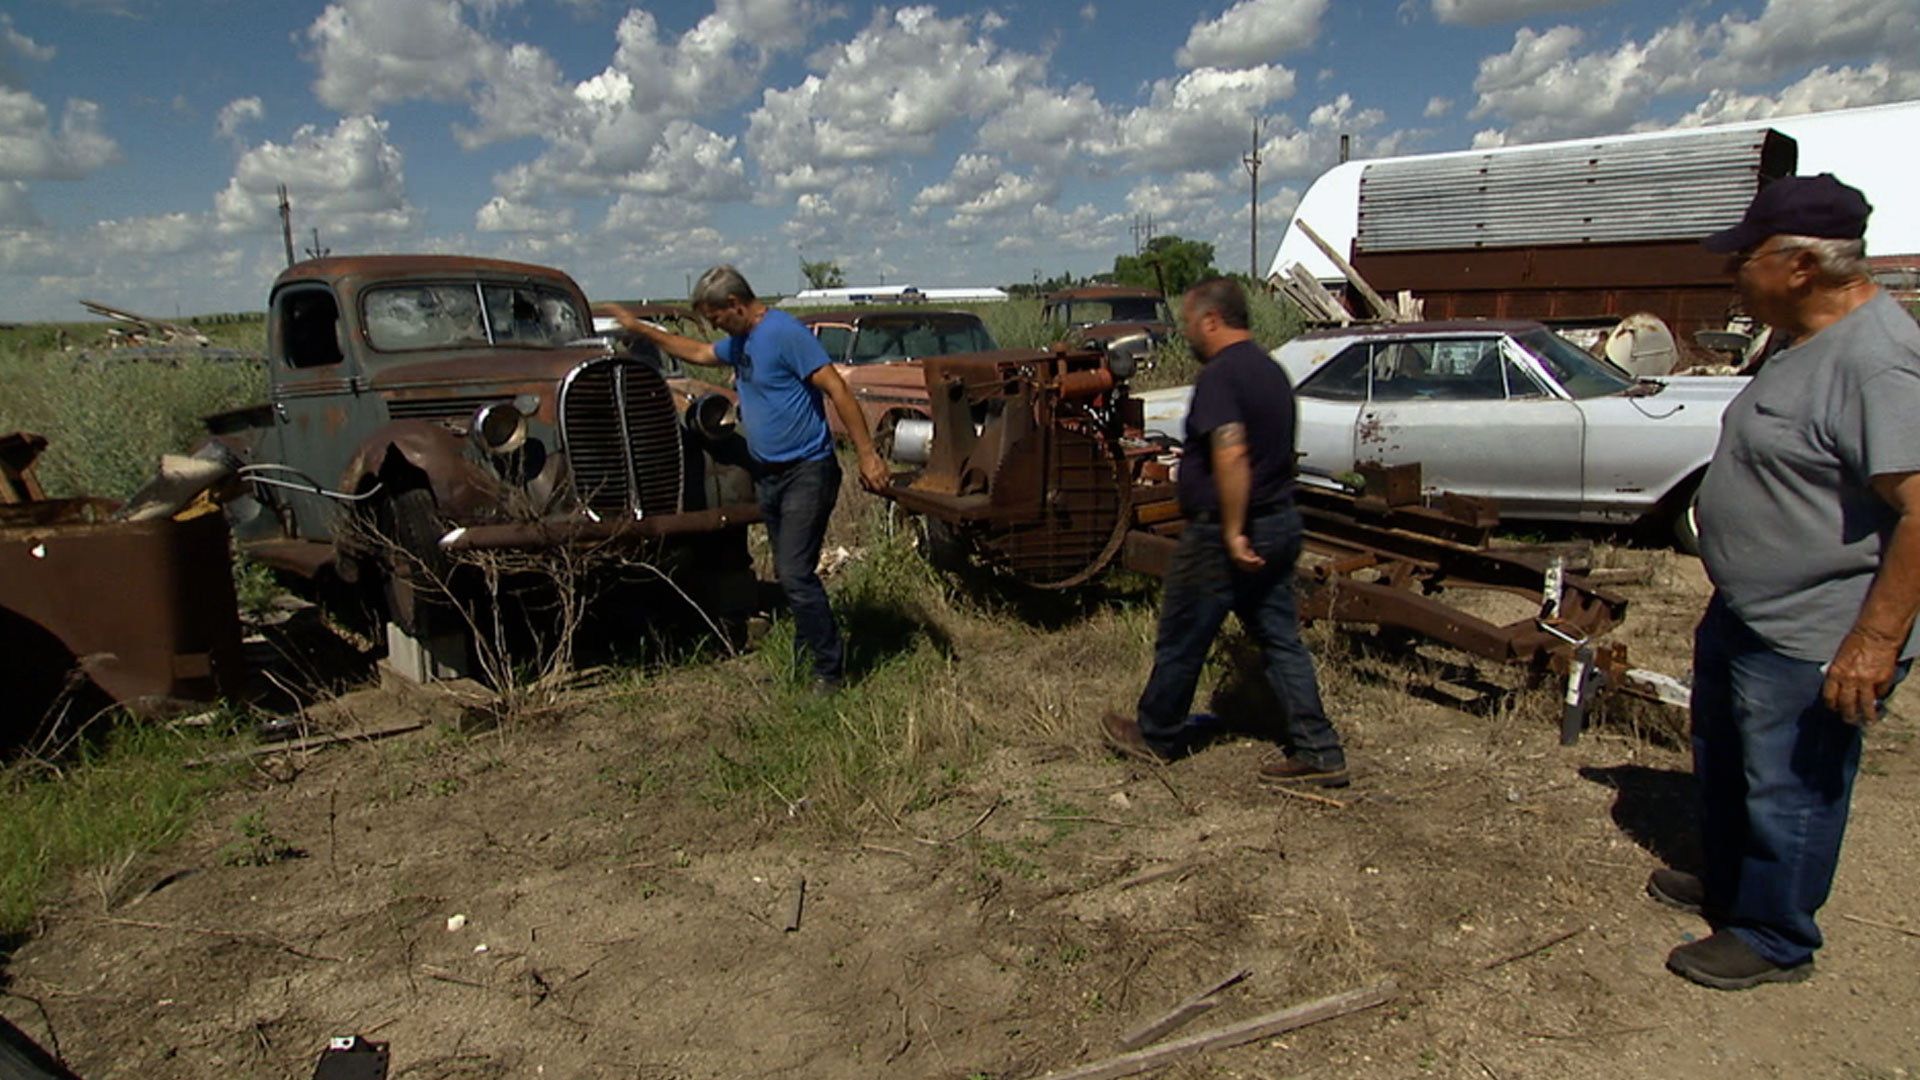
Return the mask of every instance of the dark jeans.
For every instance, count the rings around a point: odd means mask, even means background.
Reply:
[[[1187,749],[1193,735],[1189,711],[1207,654],[1229,610],[1237,615],[1246,631],[1260,645],[1266,678],[1285,711],[1278,730],[1291,755],[1319,768],[1344,768],[1344,754],[1337,734],[1324,713],[1311,656],[1300,639],[1292,572],[1302,549],[1302,523],[1297,509],[1289,505],[1249,520],[1247,532],[1255,550],[1267,561],[1258,573],[1243,573],[1231,564],[1218,522],[1189,521],[1182,533],[1164,584],[1152,672],[1136,709],[1140,730],[1150,746],[1168,756]]]
[[[827,525],[838,496],[842,473],[837,457],[762,468],[756,469],[756,491],[773,553],[776,573],[794,621],[796,663],[804,651],[811,653],[813,677],[838,682],[844,675],[842,639],[817,568]]]
[[[1708,913],[1772,963],[1788,967],[1809,959],[1823,940],[1813,917],[1829,894],[1849,813],[1850,793],[1861,755],[1861,731],[1822,703],[1823,664],[1777,654],[1715,596],[1696,631],[1691,715],[1693,752],[1702,805],[1703,878]]]

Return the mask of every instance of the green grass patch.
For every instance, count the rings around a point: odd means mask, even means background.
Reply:
[[[231,722],[190,734],[123,718],[94,743],[77,751],[74,759],[55,768],[41,763],[17,764],[0,773],[0,939],[26,932],[40,904],[78,874],[91,873],[108,879],[136,856],[178,839],[210,793],[227,783],[237,767],[188,769],[183,762],[233,739]]]
[[[709,800],[723,803],[744,800],[791,808],[802,801],[836,823],[869,802],[894,815],[928,804],[951,785],[975,753],[973,728],[952,688],[950,610],[941,578],[917,556],[906,534],[885,535],[883,506],[873,505],[862,523],[863,553],[834,583],[833,598],[846,646],[849,686],[835,697],[814,696],[808,669],[795,659],[792,622],[778,619],[747,663],[762,666],[761,699],[729,711],[735,716],[726,737],[709,743],[701,790]]]

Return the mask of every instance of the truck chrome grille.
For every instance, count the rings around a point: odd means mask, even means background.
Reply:
[[[612,359],[592,361],[574,370],[563,389],[561,399],[561,440],[569,458],[576,495],[582,503],[603,517],[676,513],[681,509],[682,443],[670,390],[660,374],[647,365]]]

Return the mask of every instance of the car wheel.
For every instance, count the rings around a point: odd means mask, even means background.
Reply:
[[[1685,500],[1681,502],[1673,516],[1672,525],[1673,538],[1676,549],[1685,554],[1698,556],[1700,549],[1698,514],[1699,482],[1695,481]]]

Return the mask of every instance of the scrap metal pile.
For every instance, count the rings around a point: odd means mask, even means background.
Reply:
[[[934,415],[921,469],[898,477],[888,496],[947,531],[979,562],[1035,587],[1062,588],[1085,583],[1113,565],[1158,575],[1164,572],[1184,523],[1172,481],[1174,446],[1141,436],[1141,407],[1125,388],[1134,358],[1126,353],[1057,348],[1041,360],[987,356],[929,359],[924,368]],[[1487,546],[1496,515],[1486,501],[1444,497],[1434,506],[1422,506],[1417,469],[1375,471],[1361,494],[1304,486],[1296,494],[1308,530],[1299,579],[1301,616],[1382,627],[1418,634],[1496,661],[1578,671],[1596,656],[1589,644],[1623,620],[1626,600],[1536,553],[1506,552]],[[1531,599],[1525,617],[1496,622],[1448,599],[1472,593],[1504,593]],[[1625,648],[1613,644],[1598,655],[1614,675],[1625,675]]]

